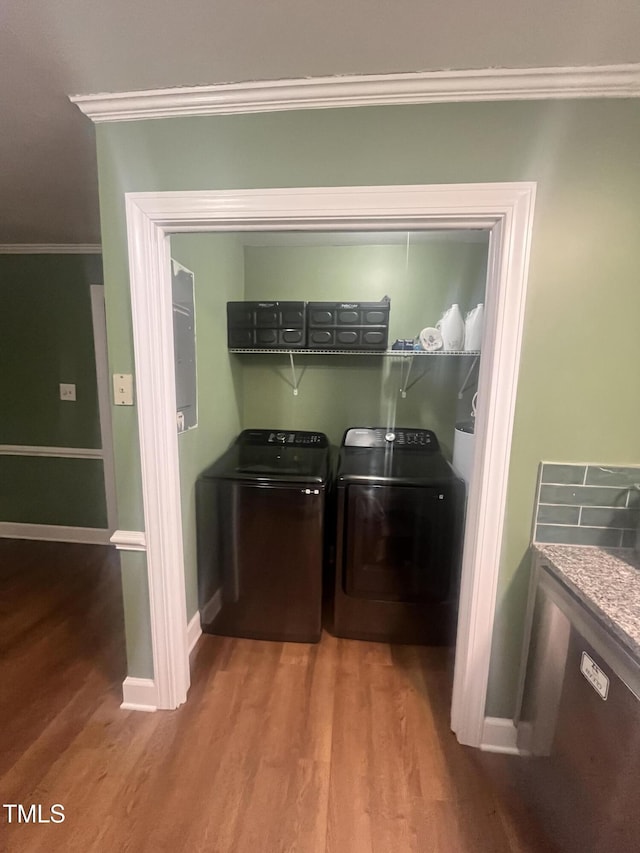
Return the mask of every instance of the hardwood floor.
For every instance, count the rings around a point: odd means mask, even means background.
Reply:
[[[125,673],[118,558],[108,549],[0,541],[2,604],[0,803],[41,804],[44,819],[55,802],[64,805],[64,823],[36,824],[8,822],[6,808],[0,809],[0,851],[83,851],[211,851],[215,853],[535,853],[553,850],[521,800],[488,767],[480,753],[460,746],[448,728],[452,657],[447,649],[377,644],[337,639],[326,633],[318,645],[271,643],[203,635],[193,655],[190,700],[177,711],[148,714],[119,710],[121,683]]]

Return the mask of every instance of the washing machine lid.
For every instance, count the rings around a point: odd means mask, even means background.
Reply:
[[[239,480],[265,485],[281,485],[292,483],[325,484],[329,477],[329,442],[324,434],[315,432],[274,430],[244,430],[227,452],[200,476],[204,478]]]
[[[432,485],[448,483],[458,479],[450,466],[441,453],[435,433],[429,430],[398,428],[392,430],[377,428],[352,428],[346,431],[339,454],[336,479],[338,483],[398,484],[409,485]]]

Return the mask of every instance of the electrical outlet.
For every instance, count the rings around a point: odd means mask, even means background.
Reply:
[[[76,385],[71,383],[60,383],[59,388],[60,400],[65,401],[76,401]]]
[[[124,405],[133,406],[133,378],[131,374],[113,374],[113,382],[114,404],[120,406]]]

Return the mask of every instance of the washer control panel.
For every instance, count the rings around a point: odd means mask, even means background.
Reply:
[[[344,447],[387,448],[393,447],[397,450],[439,451],[439,445],[435,432],[425,429],[395,428],[351,428],[346,431],[342,443]]]
[[[286,446],[320,448],[327,448],[329,443],[327,437],[322,433],[306,431],[266,430],[244,430],[238,438],[237,442],[242,445],[273,446]]]

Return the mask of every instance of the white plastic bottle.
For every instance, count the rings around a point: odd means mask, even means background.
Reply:
[[[443,349],[448,351],[463,350],[465,327],[458,303],[454,303],[444,314],[436,326],[442,335],[443,343]]]
[[[465,322],[464,351],[477,351],[481,350],[484,324],[484,311],[483,304],[479,303],[476,307],[466,314]]]

